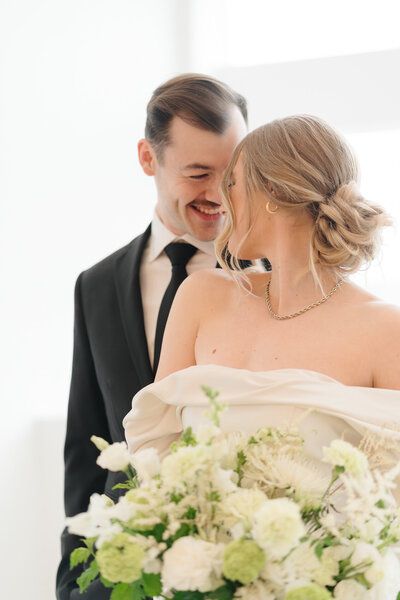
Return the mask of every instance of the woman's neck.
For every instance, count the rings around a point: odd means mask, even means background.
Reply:
[[[274,235],[273,244],[269,244],[267,256],[272,266],[271,280],[269,288],[269,295],[273,311],[279,315],[290,314],[318,300],[330,291],[336,283],[335,276],[327,269],[316,263],[315,268],[316,279],[311,269],[311,242],[312,228],[307,220],[303,223],[296,221],[292,226],[286,221],[277,219]]]

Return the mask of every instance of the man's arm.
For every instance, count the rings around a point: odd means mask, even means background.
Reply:
[[[89,499],[92,493],[104,491],[107,472],[96,465],[98,451],[90,441],[90,436],[94,434],[110,441],[110,436],[102,394],[98,384],[85,321],[82,298],[82,280],[85,274],[81,274],[77,281],[75,292],[74,348],[72,374],[68,412],[66,438],[64,451],[65,467],[65,486],[64,495],[66,516],[71,516],[87,510]],[[58,600],[74,600],[81,597],[75,580],[83,570],[81,566],[77,567],[72,571],[69,570],[69,556],[73,549],[82,545],[79,537],[70,534],[65,530],[62,535],[61,543],[62,559],[58,570],[56,587]],[[84,597],[88,600],[107,600],[111,594],[97,582],[89,587]]]

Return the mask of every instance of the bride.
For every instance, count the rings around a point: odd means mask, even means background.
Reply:
[[[357,186],[358,173],[356,161],[344,140],[322,120],[311,116],[294,116],[272,122],[249,133],[236,149],[222,184],[222,206],[226,216],[226,227],[216,242],[217,255],[223,268],[198,272],[184,281],[175,298],[166,329],[156,381],[135,396],[132,409],[124,421],[127,440],[131,451],[155,445],[163,455],[186,426],[199,427],[208,401],[201,389],[203,384],[219,390],[221,400],[229,405],[222,421],[222,429],[250,431],[266,425],[276,426],[297,422],[305,441],[305,451],[310,459],[320,460],[322,446],[341,436],[357,445],[367,429],[377,432],[395,430],[400,418],[400,309],[387,304],[348,280],[347,276],[372,260],[377,251],[380,229],[390,221],[382,209],[362,197]],[[256,259],[267,256],[272,266],[271,272],[241,272],[237,259]],[[227,247],[234,265],[227,265]]]

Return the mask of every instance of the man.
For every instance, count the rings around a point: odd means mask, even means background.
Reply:
[[[138,143],[139,160],[145,174],[155,177],[157,200],[153,221],[146,231],[127,245],[80,275],[76,283],[75,300],[74,352],[65,447],[65,505],[67,517],[87,510],[90,495],[96,492],[116,497],[112,488],[118,480],[116,475],[105,471],[96,466],[97,449],[90,443],[90,436],[94,434],[113,442],[124,440],[122,420],[131,407],[131,399],[137,391],[153,381],[157,364],[165,321],[176,285],[173,280],[199,269],[216,266],[212,241],[224,226],[218,190],[223,173],[237,144],[246,133],[247,111],[245,99],[224,84],[210,77],[186,74],[175,78],[156,89],[148,105],[145,138]],[[57,596],[59,600],[74,600],[80,597],[76,579],[82,569],[69,570],[69,556],[72,550],[81,544],[79,538],[64,531],[62,538],[62,559],[57,575]],[[84,596],[88,600],[101,600],[109,598],[110,593],[95,581]],[[176,265],[173,242],[183,242],[192,246],[179,246],[177,251],[189,249],[183,265]]]

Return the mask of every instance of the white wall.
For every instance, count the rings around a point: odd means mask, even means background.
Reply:
[[[186,68],[185,38],[178,34],[185,16],[179,0],[65,0],[6,0],[0,4],[0,249],[1,389],[0,446],[2,541],[0,548],[1,594],[3,598],[43,600],[54,598],[55,572],[59,557],[59,536],[63,526],[62,483],[63,471],[62,454],[72,352],[73,284],[78,273],[141,233],[149,221],[155,202],[153,182],[141,173],[136,158],[136,142],[143,134],[146,104],[155,86]]]

